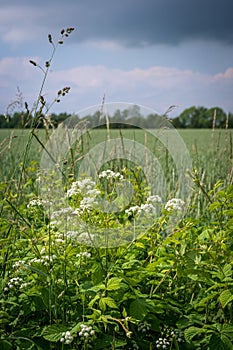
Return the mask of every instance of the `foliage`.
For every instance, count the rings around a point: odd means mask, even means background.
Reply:
[[[37,128],[43,120],[43,115],[48,109],[41,88],[35,109],[27,114],[34,117],[20,166],[8,177],[0,182],[0,262],[1,266],[0,305],[0,348],[17,350],[78,349],[140,349],[201,350],[232,349],[233,337],[232,305],[233,299],[232,247],[233,217],[233,187],[220,180],[210,189],[196,170],[192,174],[195,187],[191,204],[184,218],[171,225],[176,214],[182,211],[183,202],[178,198],[167,198],[164,203],[157,195],[151,193],[140,166],[119,162],[115,169],[106,167],[100,170],[98,184],[84,176],[83,180],[75,181],[75,176],[69,172],[59,184],[66,195],[65,206],[59,207],[56,212],[50,202],[49,193],[46,199],[40,197],[44,179],[55,188],[54,174],[42,174],[36,161],[29,163],[28,158],[33,138],[43,148],[44,144],[38,136]],[[99,244],[92,232],[82,230],[82,223],[95,225],[97,238],[100,232],[118,229],[118,234],[122,233],[120,244],[108,245],[114,237]],[[124,198],[118,197],[119,186],[125,189],[125,178],[130,182],[135,191],[129,204],[124,204]],[[48,38],[53,48],[51,59],[45,62],[45,68],[39,67],[43,73],[43,88],[56,47],[50,34]],[[116,211],[105,212],[100,210],[99,203],[110,203],[118,207]],[[69,28],[60,32],[59,46],[74,28]],[[67,87],[58,92],[52,104],[57,102],[69,91]],[[198,200],[203,199],[203,206],[196,208],[196,192]],[[76,226],[71,227],[69,220],[74,217]],[[151,226],[145,231],[145,224],[149,218]],[[133,225],[139,217],[140,225]],[[37,62],[30,62],[38,68]]]
[[[163,209],[148,232],[142,232],[141,237],[136,240],[115,248],[103,248],[88,244],[88,237],[81,241],[78,234],[62,229],[53,217],[53,222],[48,218],[42,202],[34,193],[26,191],[20,201],[12,192],[6,191],[1,201],[1,263],[2,267],[1,300],[1,348],[26,349],[118,349],[155,349],[159,348],[176,349],[232,349],[233,332],[232,315],[233,292],[232,255],[233,211],[233,185],[224,189],[220,180],[208,194],[210,205],[206,209],[213,218],[208,223],[200,217],[197,221],[187,216],[168,235],[167,226],[171,212]],[[91,220],[107,221],[107,216],[102,217],[94,208],[86,207],[81,214],[83,220],[88,220],[84,212],[91,211]],[[74,197],[73,207],[80,208],[80,200],[73,190],[68,192],[70,198]]]
[[[178,116],[170,120],[176,128],[189,128],[193,129],[200,128],[226,128],[226,123],[228,128],[233,128],[233,116],[230,112],[228,115],[220,108],[216,107],[208,109],[204,107],[197,107],[193,106],[186,109]],[[137,105],[131,110],[122,110],[124,111],[117,110],[111,115],[109,117],[111,128],[127,128],[127,123],[131,128],[137,126],[143,128],[153,129],[157,127],[156,120],[156,114],[150,114],[145,117],[140,114],[140,110],[136,110]],[[15,112],[11,115],[7,115],[7,119],[4,115],[0,115],[0,128],[29,128],[34,120],[33,116],[27,112],[22,111],[20,112]],[[39,118],[37,125],[38,128],[45,128],[43,121],[43,119],[47,119],[50,123],[50,127],[57,127],[62,122],[70,116],[70,114],[64,113],[57,114],[53,113],[47,115],[43,115],[43,118]],[[95,127],[99,120],[100,115],[95,113],[92,115],[87,115],[80,120],[87,120],[90,127]]]

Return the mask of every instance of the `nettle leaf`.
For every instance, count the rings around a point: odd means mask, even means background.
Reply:
[[[99,300],[99,305],[100,309],[104,312],[105,311],[107,306],[109,306],[111,308],[118,308],[118,307],[115,302],[111,297],[104,297]]]
[[[200,328],[193,326],[190,327],[184,331],[185,338],[188,343],[191,343],[193,338],[197,335],[199,335],[206,332],[207,331],[202,328]]]
[[[233,295],[230,290],[225,290],[220,294],[219,299],[220,302],[222,307],[225,308],[227,304],[233,300]]]
[[[129,310],[129,316],[131,316],[139,320],[143,320],[146,315],[147,315],[149,311],[154,311],[154,312],[159,313],[161,313],[163,310],[161,306],[161,305],[154,305],[153,301],[144,299],[142,298],[138,298],[131,302]],[[156,311],[155,310],[157,306],[158,306],[157,310]]]
[[[226,336],[224,335],[216,334],[212,334],[211,338],[210,339],[209,346],[209,350],[232,350],[233,348],[231,340]]]
[[[52,342],[56,342],[59,341],[62,336],[62,333],[66,331],[67,331],[67,327],[66,327],[63,325],[55,325],[57,324],[49,326],[48,326],[44,328],[41,334],[43,337],[45,339]]]
[[[225,264],[223,268],[223,272],[226,277],[231,277],[232,275],[232,268],[231,264]]]
[[[109,291],[112,290],[116,290],[121,288],[121,283],[122,279],[120,278],[114,277],[110,279],[107,283],[107,288],[105,288]]]

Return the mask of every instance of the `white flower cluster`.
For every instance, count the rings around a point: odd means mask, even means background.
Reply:
[[[60,342],[64,342],[64,344],[69,344],[73,341],[73,337],[70,332],[71,331],[67,331],[62,333],[62,337],[60,338]]]
[[[156,348],[159,349],[168,349],[170,346],[170,341],[169,343],[168,339],[164,338],[159,338],[156,342]]]
[[[77,254],[76,257],[80,258],[81,257],[85,257],[90,258],[91,257],[91,253],[87,252],[81,252]]]
[[[151,326],[152,325],[146,322],[142,322],[144,323],[139,324],[138,329],[139,333],[141,331],[143,333],[145,333],[149,331]]]
[[[45,256],[40,257],[42,258],[34,258],[29,261],[30,264],[35,263],[41,263],[46,266],[48,266],[51,260],[56,258],[56,255],[49,256],[47,255]]]
[[[40,207],[44,205],[49,203],[48,201],[39,199],[33,199],[27,204],[27,208],[36,207]]]
[[[4,289],[4,291],[8,291],[8,290],[13,288],[15,287],[20,288],[23,281],[23,279],[19,277],[15,277],[11,278],[8,282],[7,285]]]
[[[177,342],[182,342],[182,338],[183,332],[178,329],[169,328],[165,328],[161,333],[161,335],[165,338],[160,338],[156,341],[156,345],[157,349],[166,349],[170,348],[172,342],[174,337],[176,337]]]
[[[99,179],[103,178],[110,179],[116,179],[123,180],[123,175],[118,172],[115,172],[109,169],[107,170],[102,171],[99,175]]]
[[[89,195],[94,196],[95,196],[100,193],[99,191],[95,189],[96,183],[90,179],[88,177],[87,179],[79,180],[72,183],[71,188],[67,190],[66,196],[69,198],[70,198],[75,195],[80,194],[87,196]]]
[[[184,201],[178,198],[174,198],[169,200],[168,201],[165,205],[165,209],[169,211],[178,210],[178,211],[182,211],[183,207],[184,207],[185,203]]]
[[[21,268],[25,263],[23,260],[19,260],[17,261],[14,263],[13,263],[12,267],[17,270]]]
[[[88,326],[84,324],[82,324],[80,325],[81,329],[79,333],[79,335],[80,337],[89,338],[93,337],[95,335],[95,331],[93,330],[92,326]]]
[[[162,203],[162,200],[160,196],[158,195],[152,195],[148,197],[146,202],[149,203],[153,204],[154,203]]]
[[[142,203],[139,207],[138,205],[134,206],[131,207],[125,210],[125,213],[129,216],[137,214],[146,213],[144,214],[153,213],[156,211],[156,203],[161,203],[162,201],[162,199],[157,195],[152,195],[147,198],[146,203]]]

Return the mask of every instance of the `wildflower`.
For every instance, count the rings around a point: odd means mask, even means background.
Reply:
[[[39,199],[32,199],[32,201],[31,199],[27,205],[27,208],[36,207],[40,207],[44,206],[44,205],[49,203],[48,201]]]
[[[125,213],[129,215],[128,216],[134,215],[135,214],[139,211],[140,207],[136,205],[137,206],[133,206],[125,210]]]
[[[85,257],[90,258],[91,257],[91,253],[87,252],[81,252],[79,253],[75,256],[79,258],[80,257]]]
[[[70,332],[71,331],[67,331],[62,333],[62,337],[60,338],[60,342],[64,342],[64,344],[69,344],[73,341],[73,337]]]
[[[15,262],[12,266],[13,268],[18,270],[19,269],[23,266],[25,262],[23,260],[19,260]]]
[[[90,195],[95,196],[100,193],[99,191],[95,189],[96,183],[90,179],[88,177],[87,179],[79,180],[72,183],[71,188],[67,190],[66,196],[69,198],[70,198],[75,195],[79,194],[84,195]]]
[[[118,172],[115,172],[109,169],[107,170],[102,171],[99,175],[99,179],[103,178],[110,179],[116,179],[123,180],[123,175]]]
[[[22,283],[23,279],[19,277],[14,277],[12,278],[8,281],[7,285],[4,289],[4,291],[8,291],[10,289],[16,288],[20,288],[20,284]]]
[[[84,324],[82,324],[80,325],[81,329],[79,333],[79,336],[85,338],[92,338],[95,334],[95,332],[93,328],[91,327],[93,326],[88,326]]]
[[[184,201],[178,198],[174,198],[169,200],[168,201],[165,205],[165,209],[168,211],[179,210],[177,211],[182,211],[183,207],[184,207],[185,203]]]
[[[150,204],[157,203],[161,203],[162,201],[161,197],[158,195],[152,195],[147,198],[147,203],[152,203]]]
[[[164,338],[159,338],[156,342],[156,348],[159,349],[168,349],[169,345],[170,347],[170,341],[169,343],[168,339]]]

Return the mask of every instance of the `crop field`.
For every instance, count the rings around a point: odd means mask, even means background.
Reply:
[[[119,130],[96,129],[66,134],[63,129],[42,130],[1,129],[0,134],[0,211],[0,262],[1,266],[0,327],[0,349],[35,350],[60,349],[128,349],[148,350],[159,349],[182,350],[232,350],[233,336],[233,252],[233,163],[232,130],[142,130],[135,129]]]

